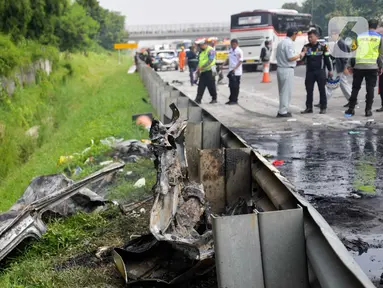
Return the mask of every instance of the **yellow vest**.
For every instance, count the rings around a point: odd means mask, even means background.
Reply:
[[[209,51],[213,50],[213,48],[209,46],[205,49],[206,50],[201,51],[199,55],[199,67],[202,67],[208,63],[209,61],[208,55]],[[216,64],[216,60],[214,57],[214,59],[210,64],[210,65],[200,71],[203,72],[210,71],[212,67]]]
[[[382,36],[376,32],[374,31],[370,31],[365,33],[358,35],[356,57],[356,64],[376,64],[379,56],[379,51],[381,38]]]

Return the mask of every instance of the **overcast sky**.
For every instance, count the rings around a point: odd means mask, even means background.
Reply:
[[[126,16],[126,25],[157,24],[196,23],[223,22],[230,22],[230,15],[240,12],[247,11],[251,11],[257,9],[271,9],[280,8],[286,2],[294,2],[294,0],[216,0],[192,0],[188,1],[164,0],[163,1],[153,0],[99,0],[100,4],[107,9],[120,12]]]

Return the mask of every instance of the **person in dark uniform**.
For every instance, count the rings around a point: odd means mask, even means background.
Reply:
[[[327,108],[326,85],[326,75],[325,66],[327,67],[328,73],[328,77],[332,77],[332,66],[330,60],[330,54],[326,45],[318,42],[318,34],[317,30],[312,30],[308,32],[308,36],[309,44],[305,45],[302,51],[306,51],[304,58],[306,61],[306,76],[305,83],[307,95],[306,102],[306,109],[300,113],[302,114],[313,113],[313,97],[314,85],[316,81],[317,83],[320,94],[320,114],[325,114]]]

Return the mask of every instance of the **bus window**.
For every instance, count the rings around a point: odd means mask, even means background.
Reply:
[[[309,30],[310,26],[311,18],[306,16],[286,15],[280,15],[277,14],[273,15],[273,25],[277,33],[286,33],[288,28],[295,27],[300,31],[302,32],[306,32]]]
[[[270,13],[242,13],[240,14],[232,15],[231,18],[231,29],[236,29],[247,28],[257,26],[267,26],[271,24],[270,21]]]

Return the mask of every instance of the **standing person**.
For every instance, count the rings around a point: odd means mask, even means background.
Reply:
[[[182,46],[178,56],[179,56],[179,64],[180,72],[184,72],[185,60],[186,56],[186,52],[184,51],[184,47]]]
[[[149,48],[146,52],[146,64],[152,68],[153,68],[153,63],[151,54]]]
[[[197,43],[201,51],[199,54],[199,62],[197,70],[200,76],[199,77],[198,87],[197,94],[195,101],[196,103],[201,104],[201,101],[206,88],[207,87],[212,98],[211,104],[217,103],[217,96],[216,85],[212,69],[215,65],[216,62],[214,49],[207,44],[206,39],[199,40]]]
[[[341,58],[336,56],[343,52],[349,53],[351,50],[349,46],[345,42],[342,38],[338,37],[340,32],[339,29],[333,29],[331,32],[332,41],[334,46],[330,50],[330,58],[332,61],[335,72],[336,71],[337,75],[340,79],[340,87],[343,94],[347,101],[347,104],[344,105],[344,107],[348,107],[352,89],[348,81],[348,77],[349,73],[347,67],[348,58]],[[333,90],[328,88],[326,89],[327,101],[332,97]],[[314,106],[320,108],[320,103]]]
[[[378,92],[381,98],[381,108],[380,108],[375,111],[379,112],[383,112],[383,75],[382,73],[379,77],[378,82]],[[379,27],[377,30],[378,33],[383,36],[383,27]]]
[[[266,45],[262,48],[260,58],[263,63],[268,63],[270,61],[271,53],[272,53],[271,42],[267,40],[264,44]]]
[[[238,46],[238,39],[231,39],[231,47],[229,52],[229,56],[224,65],[229,64],[229,73],[228,73],[230,93],[229,101],[224,104],[231,105],[236,105],[238,102],[238,98],[240,90],[240,84],[242,73],[243,54],[242,50]]]
[[[186,54],[186,58],[188,65],[190,77],[190,82],[192,87],[195,83],[196,85],[196,79],[194,79],[194,73],[196,72],[198,65],[198,57],[196,52],[196,48],[193,44],[193,46],[191,46],[189,51]]]
[[[305,45],[302,51],[305,50],[307,51],[304,58],[306,58],[306,76],[305,83],[307,95],[306,98],[306,109],[300,113],[302,114],[313,113],[313,95],[315,81],[317,83],[320,94],[320,114],[325,114],[327,108],[326,85],[326,75],[325,66],[327,67],[328,73],[328,77],[331,78],[332,76],[332,66],[330,60],[329,52],[326,45],[318,42],[318,34],[317,30],[312,30],[308,32],[308,37],[309,43]]]
[[[296,39],[298,32],[297,28],[293,27],[287,28],[287,37],[278,44],[276,53],[277,63],[277,74],[279,93],[279,100],[280,104],[278,113],[276,117],[293,117],[289,111],[289,107],[291,99],[292,92],[294,81],[294,69],[296,66],[296,61],[303,58],[305,51],[301,52],[300,54],[296,54],[294,47],[294,42]]]
[[[355,108],[359,91],[364,78],[366,81],[366,89],[367,93],[366,98],[365,116],[368,117],[372,116],[372,106],[374,98],[374,93],[379,71],[379,76],[382,71],[383,53],[382,36],[376,32],[379,23],[376,19],[368,21],[369,29],[370,30],[357,36],[357,47],[355,60],[355,64],[353,68],[353,82],[349,108],[344,113],[350,115],[355,115]]]

